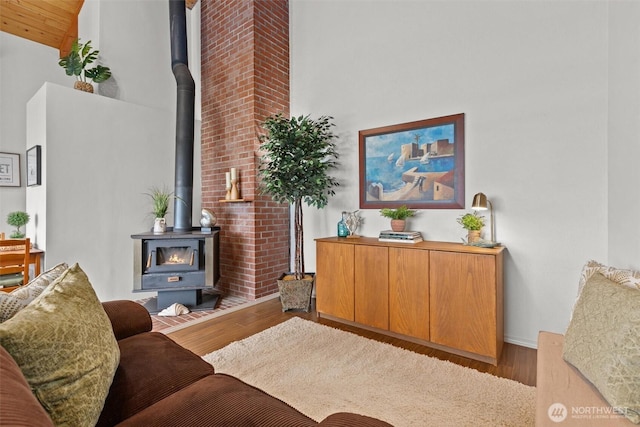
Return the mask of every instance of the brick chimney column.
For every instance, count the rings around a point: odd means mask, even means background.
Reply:
[[[221,246],[220,250],[221,276],[219,287],[231,295],[241,296],[251,300],[278,292],[276,280],[282,272],[290,270],[289,206],[272,202],[269,197],[259,195],[257,171],[259,162],[257,134],[260,130],[259,125],[268,115],[279,112],[289,113],[289,6],[287,0],[207,0],[201,2],[201,15],[202,143],[202,206],[216,212],[221,229]],[[225,173],[233,166],[239,171],[241,197],[248,201],[233,203],[220,203],[225,197]]]

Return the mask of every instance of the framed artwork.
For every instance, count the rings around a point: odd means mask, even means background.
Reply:
[[[396,208],[404,205],[413,209],[464,209],[464,113],[360,131],[359,132],[359,174],[360,209]]]
[[[0,153],[0,186],[20,187],[20,155],[12,153]]]
[[[36,145],[27,150],[27,167],[27,186],[41,185],[41,145]]]

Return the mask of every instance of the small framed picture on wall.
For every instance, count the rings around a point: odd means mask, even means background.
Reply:
[[[26,164],[27,174],[27,186],[41,185],[41,145],[36,145],[27,150]]]
[[[6,153],[2,152],[0,155],[0,186],[16,187],[20,187],[20,154]]]

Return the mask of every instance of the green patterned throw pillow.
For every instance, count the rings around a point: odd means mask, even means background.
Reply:
[[[5,321],[12,317],[19,311],[25,307],[38,296],[56,279],[61,276],[68,267],[67,263],[61,263],[44,272],[31,281],[26,285],[19,288],[9,293],[0,292],[0,323]]]
[[[640,291],[611,281],[598,272],[587,279],[576,303],[570,323],[566,332],[563,353],[564,360],[576,367],[599,391],[609,404],[637,425],[640,421]]]
[[[95,426],[101,412],[119,362],[120,353],[110,322],[86,275],[77,263],[65,272],[33,301],[10,319],[0,325],[0,343],[15,359],[36,396],[56,425],[77,426]]]

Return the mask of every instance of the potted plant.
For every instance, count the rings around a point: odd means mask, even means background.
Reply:
[[[457,221],[462,227],[468,231],[467,243],[472,243],[477,242],[480,238],[481,229],[483,228],[485,219],[484,217],[479,215],[477,211],[472,212],[474,213],[467,213],[459,217]]]
[[[267,132],[260,136],[261,163],[259,173],[261,180],[261,193],[270,195],[275,202],[293,204],[294,212],[294,239],[295,243],[294,270],[290,275],[285,274],[278,282],[284,310],[291,308],[309,308],[314,276],[305,274],[304,254],[302,201],[319,209],[326,206],[329,197],[335,194],[333,188],[339,185],[338,181],[328,173],[336,167],[338,155],[334,141],[336,137],[331,131],[333,117],[323,116],[316,120],[311,119],[309,115],[288,118],[280,113],[266,118],[261,127]],[[286,301],[290,293],[292,300],[298,300],[299,304],[294,301]]]
[[[16,226],[16,230],[10,234],[10,238],[20,239],[25,237],[25,233],[20,230],[20,228],[28,223],[30,219],[30,215],[25,212],[19,211],[15,211],[17,212],[12,212],[8,214],[7,219],[7,223],[12,226]]]
[[[79,43],[80,39],[76,39],[73,43],[69,54],[59,60],[59,65],[64,68],[67,75],[72,76],[76,76],[77,80],[74,85],[74,88],[88,92],[93,93],[93,86],[86,80],[89,79],[96,83],[100,83],[108,80],[111,76],[111,72],[109,68],[101,65],[96,65],[95,67],[88,69],[87,66],[95,61],[99,55],[99,50],[92,50],[90,41],[84,44]]]
[[[172,192],[168,191],[165,187],[161,188],[152,186],[149,193],[145,193],[152,199],[152,212],[154,216],[154,222],[153,233],[164,233],[166,230],[166,221],[165,217],[168,211],[169,205],[171,200],[174,196]]]
[[[405,204],[396,209],[387,208],[383,208],[380,212],[382,216],[391,219],[391,227],[393,231],[400,232],[404,231],[406,226],[406,219],[413,216],[418,212],[415,210],[409,209]]]

